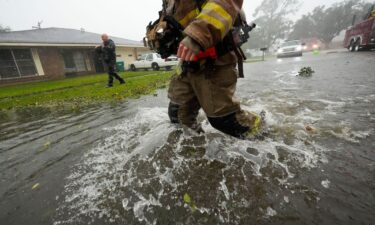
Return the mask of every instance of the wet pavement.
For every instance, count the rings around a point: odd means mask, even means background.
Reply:
[[[239,81],[238,95],[245,108],[258,112],[266,110],[270,134],[264,141],[240,141],[222,134],[210,127],[203,114],[199,115],[207,134],[198,136],[169,123],[167,113],[168,103],[165,90],[158,91],[158,96],[150,96],[116,105],[102,105],[88,108],[78,112],[68,112],[39,108],[27,109],[0,113],[0,224],[9,225],[52,224],[161,224],[242,224],[373,224],[375,217],[375,52],[350,53],[346,52],[333,52],[316,55],[307,54],[303,57],[245,64],[246,78]],[[301,68],[310,65],[315,72],[311,78],[301,78],[296,76]]]

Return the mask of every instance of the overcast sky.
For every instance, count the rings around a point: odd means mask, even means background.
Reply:
[[[12,30],[27,30],[36,25],[38,21],[43,21],[42,28],[51,27],[57,27],[78,29],[83,28],[87,31],[99,33],[107,33],[111,35],[136,40],[140,40],[144,37],[146,23],[157,18],[157,13],[161,8],[161,4],[162,0],[0,0],[0,24],[11,27]],[[329,5],[335,2],[340,2],[340,0],[304,0],[302,4],[301,8],[295,18],[313,9],[315,6],[327,4]],[[262,0],[244,0],[244,9],[250,19],[255,8],[260,4]]]

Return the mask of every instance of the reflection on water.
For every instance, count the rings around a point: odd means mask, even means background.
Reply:
[[[40,195],[33,200],[42,202],[52,198],[49,209],[35,209],[47,219],[36,220],[57,224],[245,224],[371,224],[374,218],[375,199],[371,194],[375,188],[374,133],[375,94],[373,88],[374,78],[364,74],[371,82],[358,82],[362,89],[353,91],[349,79],[336,80],[335,74],[324,73],[325,64],[321,63],[312,79],[301,79],[295,76],[299,68],[306,65],[302,64],[282,64],[272,72],[264,70],[265,64],[253,64],[246,69],[250,75],[256,69],[257,74],[239,82],[239,93],[244,107],[256,111],[266,110],[270,135],[263,141],[240,141],[217,132],[208,123],[203,114],[198,117],[207,133],[200,136],[168,122],[166,91],[160,91],[157,97],[147,97],[117,106],[98,106],[75,114],[50,112],[16,112],[12,114],[1,114],[1,162],[2,180],[0,191],[3,200],[10,202],[21,191],[28,193],[35,183],[41,183]],[[6,209],[9,215],[15,215],[17,211],[0,204],[1,209]],[[28,213],[23,221],[32,220],[33,211]],[[5,221],[11,221],[8,217],[1,214]],[[26,115],[36,115],[27,120]]]

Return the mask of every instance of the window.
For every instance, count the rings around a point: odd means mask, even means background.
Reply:
[[[37,74],[35,66],[30,49],[14,49],[13,51],[14,57],[18,66],[19,71],[21,76],[26,76],[37,75]]]
[[[147,55],[143,55],[138,59],[142,61],[146,59]]]
[[[153,59],[153,54],[150,54],[148,55],[146,60],[148,61],[152,61]]]
[[[37,75],[37,73],[32,55],[30,49],[0,49],[0,79],[17,78]]]
[[[86,64],[84,56],[82,52],[74,52],[73,56],[74,62],[76,66],[76,71],[78,72],[82,72],[87,71],[86,66]]]
[[[71,72],[75,71],[75,65],[73,57],[73,52],[67,51],[66,50],[63,54],[62,53],[63,57],[65,65],[65,71],[67,72]]]
[[[6,78],[19,77],[19,74],[13,57],[12,54],[11,50],[0,50],[0,77],[1,79]]]
[[[83,72],[87,71],[87,67],[84,53],[81,51],[64,50],[62,54],[64,59],[65,68],[65,72],[68,73]]]

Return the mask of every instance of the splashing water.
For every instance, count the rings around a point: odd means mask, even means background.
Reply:
[[[128,119],[117,126],[103,130],[108,133],[108,137],[85,155],[83,160],[69,177],[66,187],[66,197],[59,209],[60,216],[69,220],[59,220],[54,224],[70,224],[79,221],[87,222],[87,218],[95,218],[110,223],[131,221],[152,224],[162,222],[173,216],[173,221],[187,222],[189,217],[198,213],[198,218],[219,218],[217,223],[226,223],[233,221],[237,224],[241,224],[239,220],[230,217],[233,213],[244,216],[240,210],[260,200],[254,213],[262,214],[266,217],[276,215],[276,211],[270,210],[265,194],[269,182],[274,183],[270,186],[294,185],[287,182],[302,168],[308,169],[316,166],[322,158],[321,153],[324,149],[317,145],[307,145],[301,140],[294,140],[293,146],[278,142],[277,138],[254,142],[238,140],[224,135],[211,128],[206,121],[202,121],[207,132],[204,136],[191,135],[169,123],[166,108],[140,108],[134,118]],[[190,194],[194,200],[197,210],[191,208],[183,203],[182,197],[185,192]],[[67,212],[71,217],[65,217]],[[160,213],[166,217],[160,217]]]
[[[285,68],[286,64],[281,64],[277,71],[269,71],[239,83],[240,95],[245,109],[258,112],[264,110],[268,113],[266,118],[271,134],[263,141],[250,142],[229,137],[213,129],[201,114],[199,118],[206,133],[200,136],[169,123],[167,109],[158,107],[142,108],[114,127],[103,129],[107,137],[84,155],[81,161],[66,180],[65,197],[61,199],[55,224],[185,224],[249,224],[249,220],[257,224],[317,224],[316,214],[325,216],[331,205],[327,201],[338,192],[331,192],[350,177],[354,177],[354,172],[345,170],[348,163],[356,170],[364,171],[351,161],[351,155],[342,161],[333,162],[337,168],[331,169],[328,158],[333,158],[334,151],[344,151],[346,146],[359,145],[366,142],[373,136],[374,130],[356,122],[358,118],[350,115],[356,115],[357,104],[373,104],[375,95],[369,95],[359,99],[337,94],[342,89],[330,90],[330,84],[322,82],[321,72],[317,70],[317,74],[307,81],[295,77],[301,65]],[[336,197],[341,201],[336,205],[337,209],[344,205],[351,211],[351,205],[344,201],[348,195],[362,196],[358,193],[353,193],[351,185],[345,186],[343,194]],[[362,207],[362,203],[356,203],[357,208],[369,212],[371,202]],[[367,121],[374,117],[373,111],[369,109],[363,115]],[[340,217],[333,213],[334,221],[344,222],[346,217]],[[331,177],[324,171],[325,166],[334,171]],[[257,72],[263,71],[264,65],[260,64]],[[325,67],[311,65],[320,70]],[[371,215],[362,220],[370,221]],[[188,204],[183,196],[189,196]],[[340,173],[340,179],[336,178],[336,173]],[[255,84],[249,89],[249,83]],[[356,210],[359,215],[364,212]],[[302,60],[296,63],[304,64]]]

